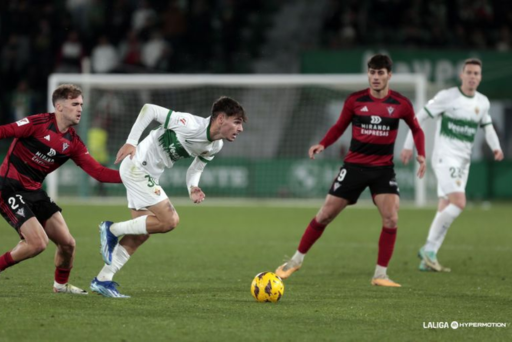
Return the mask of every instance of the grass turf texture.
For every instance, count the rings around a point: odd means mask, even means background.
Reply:
[[[0,274],[0,341],[89,341],[98,340],[121,341],[366,341],[508,341],[512,339],[512,314],[510,205],[494,205],[490,209],[468,208],[452,226],[439,256],[441,262],[454,270],[448,274],[419,272],[416,253],[424,241],[434,210],[401,209],[397,242],[389,270],[390,277],[404,286],[400,289],[371,287],[370,281],[375,265],[381,224],[376,208],[349,208],[328,227],[323,236],[310,251],[301,270],[285,281],[285,293],[280,303],[257,303],[250,294],[250,285],[254,276],[261,271],[272,271],[282,263],[284,255],[292,255],[306,226],[318,208],[294,208],[263,206],[222,207],[206,206],[177,206],[182,221],[176,231],[163,235],[153,235],[114,279],[121,284],[120,293],[131,295],[132,299],[109,299],[91,293],[87,296],[52,294],[54,245],[35,258],[13,267]],[[76,259],[70,283],[88,290],[90,281],[102,268],[97,225],[102,220],[126,220],[129,212],[122,206],[64,206],[64,215],[77,243]],[[423,323],[452,322],[507,322],[507,328],[423,329]],[[0,254],[17,244],[17,236],[3,220],[1,226]]]

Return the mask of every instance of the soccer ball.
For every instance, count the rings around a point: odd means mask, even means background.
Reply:
[[[252,282],[251,287],[251,293],[256,300],[260,302],[276,302],[280,300],[284,292],[284,285],[281,278],[274,273],[270,272],[262,272],[257,274]]]

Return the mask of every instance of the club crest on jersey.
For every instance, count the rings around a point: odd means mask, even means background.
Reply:
[[[25,217],[24,210],[25,209],[21,208],[15,213],[20,216]]]
[[[456,180],[457,187],[458,185],[460,188],[461,184],[461,181],[460,180]]]
[[[391,107],[387,107],[388,114],[391,116],[393,114],[394,110],[394,108],[390,106]]]
[[[63,143],[62,151],[64,152],[69,146],[67,143]]]
[[[56,152],[52,147],[49,152],[46,154],[51,157],[52,157],[56,155]]]
[[[475,107],[475,114],[478,115],[480,111],[479,108],[480,107]]]
[[[333,187],[333,191],[335,191],[342,185],[340,184],[336,182],[337,183],[334,183]]]
[[[156,188],[154,192],[157,196],[160,196],[161,192],[160,188]]]

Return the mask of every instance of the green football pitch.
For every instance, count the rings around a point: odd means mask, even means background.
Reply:
[[[427,273],[418,271],[417,251],[424,241],[435,209],[401,208],[399,230],[394,255],[388,270],[390,277],[404,286],[400,288],[377,288],[370,285],[377,255],[377,245],[381,227],[379,215],[374,207],[364,205],[347,209],[328,227],[323,236],[310,251],[301,270],[285,281],[284,297],[277,303],[258,303],[250,295],[250,283],[258,272],[273,270],[295,251],[304,230],[319,206],[251,204],[214,206],[211,199],[209,205],[177,206],[181,219],[180,226],[171,233],[152,236],[117,275],[115,280],[120,283],[120,292],[133,297],[129,299],[110,299],[91,293],[87,296],[52,294],[54,245],[35,258],[13,267],[0,274],[0,341],[333,341],[512,341],[512,217],[510,204],[468,207],[451,228],[439,256],[440,262],[452,268],[452,273]],[[98,222],[107,219],[116,221],[128,219],[129,212],[124,206],[64,205],[64,216],[77,242],[76,259],[70,282],[85,289],[103,266],[99,250]],[[0,234],[0,254],[15,246],[18,235],[2,220]],[[467,327],[465,323],[506,323],[506,327]],[[458,330],[444,326],[455,321],[460,324]]]

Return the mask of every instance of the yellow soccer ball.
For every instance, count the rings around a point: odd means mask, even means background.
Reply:
[[[284,293],[284,285],[282,279],[274,273],[270,272],[262,272],[257,274],[252,282],[251,287],[251,293],[254,298],[259,302],[276,302],[280,300]]]

